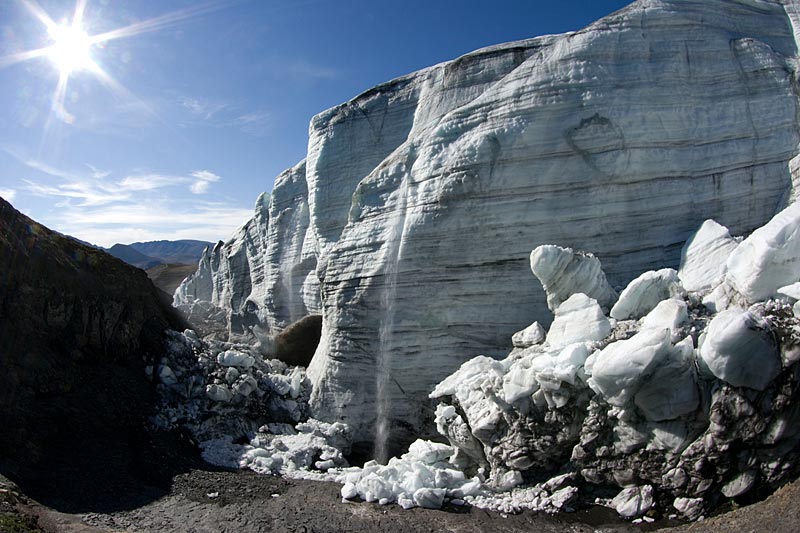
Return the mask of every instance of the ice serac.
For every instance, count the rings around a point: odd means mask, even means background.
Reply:
[[[530,259],[532,272],[542,283],[543,288],[547,295],[547,304],[551,311],[555,311],[557,307],[575,293],[582,293],[594,299],[603,307],[609,309],[617,299],[617,294],[609,284],[603,271],[599,260],[591,254],[575,253],[572,249],[551,245],[543,245],[536,248],[531,254]]]
[[[712,217],[736,234],[747,233],[769,219],[791,185],[789,162],[798,153],[797,94],[791,77],[797,53],[792,24],[779,2],[640,1],[576,33],[495,47],[384,85],[312,120],[309,159],[311,225],[319,238],[324,321],[322,342],[309,371],[316,388],[312,400],[317,415],[353,423],[358,436],[366,438],[373,421],[377,354],[390,352],[388,390],[395,426],[420,426],[428,411],[423,391],[474,352],[498,357],[513,334],[532,322],[549,320],[543,290],[527,285],[526,259],[531,249],[546,242],[593,252],[601,260],[611,286],[625,286],[635,274],[657,267],[678,267],[683,241],[705,220]]]
[[[305,163],[302,162],[278,175],[271,195],[264,193],[257,199],[254,215],[226,242],[220,242],[212,248],[207,248],[200,260],[197,271],[183,282],[174,295],[174,304],[184,311],[192,322],[203,330],[231,340],[253,338],[253,330],[274,335],[294,321],[308,314],[320,311],[319,286],[316,275],[316,251],[312,240],[308,239],[309,219],[305,173]]]

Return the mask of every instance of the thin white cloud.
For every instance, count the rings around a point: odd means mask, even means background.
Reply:
[[[9,202],[13,201],[16,195],[16,191],[13,189],[6,188],[2,188],[1,190],[0,188],[0,196],[4,199]]]
[[[85,209],[68,208],[60,212],[58,230],[76,237],[105,246],[110,246],[118,242],[122,243],[162,239],[173,240],[188,238],[212,241],[229,238],[232,233],[252,216],[252,210],[223,204],[180,205],[169,201],[159,203],[134,203]]]
[[[80,200],[79,207],[83,207],[103,205],[128,199],[129,195],[121,192],[112,187],[106,186],[96,186],[91,183],[81,182],[70,182],[54,186],[41,184],[28,180],[23,180],[27,185],[23,188],[35,196],[46,197],[44,196],[61,198],[65,201],[76,200]],[[57,204],[60,208],[68,204],[66,203]]]
[[[272,117],[270,113],[265,111],[254,111],[237,116],[231,121],[231,125],[239,128],[242,132],[258,136],[263,135],[272,126]]]
[[[195,180],[190,187],[191,192],[195,194],[204,194],[209,188],[211,183],[220,181],[223,178],[207,170],[199,170],[191,173],[191,175]]]
[[[77,173],[58,168],[44,161],[29,157],[23,154],[15,149],[8,146],[2,146],[2,150],[20,163],[32,169],[48,175],[54,177],[73,180],[82,179]]]
[[[148,191],[167,187],[186,182],[187,178],[154,174],[130,176],[125,178],[118,183],[118,187],[122,190],[129,191]]]
[[[208,126],[223,128],[235,128],[244,133],[256,136],[263,136],[272,125],[272,114],[262,109],[250,110],[240,102],[215,102],[200,98],[186,96],[178,97],[179,104],[189,111],[196,121]],[[297,76],[307,79],[313,68],[309,69],[303,64],[296,68],[298,71]],[[311,78],[318,78],[320,74],[324,77],[334,73],[330,72],[318,72],[316,76],[311,74]],[[303,74],[304,69],[308,72]]]
[[[181,98],[181,105],[188,110],[194,115],[199,117],[204,120],[211,120],[216,115],[229,107],[229,103],[213,102],[203,99],[188,97]]]
[[[107,177],[111,174],[110,172],[101,170],[89,163],[85,163],[86,167],[88,167],[92,172],[91,177],[95,179],[103,179]]]

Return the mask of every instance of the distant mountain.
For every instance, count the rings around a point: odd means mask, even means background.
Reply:
[[[119,244],[115,244],[110,248],[105,250],[111,255],[129,264],[145,270],[161,264],[161,260],[148,256],[129,245]]]
[[[146,270],[162,264],[173,265],[197,265],[204,249],[213,243],[195,240],[179,240],[175,241],[159,240],[161,241],[139,242],[128,244],[116,244],[105,250],[110,254],[136,267]]]
[[[158,260],[162,263],[167,264],[197,264],[205,248],[213,243],[196,240],[179,240],[175,241],[159,240],[161,241],[140,242],[132,243],[129,246],[145,255]]]

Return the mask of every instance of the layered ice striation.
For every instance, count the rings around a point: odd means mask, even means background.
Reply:
[[[380,85],[311,119],[306,161],[280,176],[270,197],[260,200],[255,218],[228,242],[206,252],[197,274],[177,290],[175,303],[224,320],[226,335],[245,335],[257,326],[272,334],[306,312],[322,311],[322,340],[308,372],[313,385],[311,408],[320,419],[351,424],[355,441],[372,442],[380,411],[394,441],[408,441],[433,429],[429,390],[477,352],[498,359],[511,347],[511,336],[535,321],[548,327],[553,310],[567,299],[569,272],[586,276],[581,290],[602,309],[612,304],[613,295],[643,271],[678,268],[686,238],[709,218],[742,236],[763,224],[796,193],[792,188],[800,131],[795,80],[797,5],[790,1],[642,0],[579,31],[489,47]],[[717,257],[647,281],[639,290],[649,295],[649,282],[665,284],[669,297],[684,299],[674,288],[684,276],[694,291],[723,275],[728,282],[710,299],[723,309],[740,290],[746,302],[795,281],[779,276],[765,288],[745,283],[752,275],[731,258],[723,269]],[[602,262],[607,285],[595,276],[589,255],[557,263],[542,287],[527,280],[530,251],[554,242],[564,250],[588,250]],[[659,302],[628,292],[611,316],[624,322],[649,314]],[[700,237],[717,242],[720,256],[733,247],[723,234]]]

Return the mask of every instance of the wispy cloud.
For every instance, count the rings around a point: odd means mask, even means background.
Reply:
[[[252,210],[235,205],[228,201],[206,202],[201,195],[208,192],[213,184],[221,182],[223,177],[207,168],[175,173],[143,170],[117,175],[87,163],[75,170],[68,171],[1,145],[0,150],[5,151],[30,170],[19,186],[9,187],[4,182],[0,195],[7,200],[32,197],[41,198],[55,209],[45,209],[37,216],[37,220],[56,230],[83,240],[106,246],[119,242],[131,242],[149,240],[192,238],[213,241],[227,238],[252,215]]]
[[[117,186],[122,190],[129,191],[148,191],[168,187],[187,182],[189,178],[175,176],[171,176],[156,174],[146,174],[126,177],[118,182]]]
[[[3,145],[0,149],[20,163],[32,169],[52,177],[74,180],[83,179],[78,173],[58,168],[42,160],[28,156],[24,154],[12,147]]]
[[[252,210],[224,204],[192,204],[188,205],[177,204],[173,201],[133,203],[105,208],[78,209],[70,207],[59,213],[61,222],[57,230],[106,247],[118,242],[123,243],[164,239],[173,240],[189,238],[205,240],[213,242],[229,238],[232,233],[252,216]]]
[[[263,135],[272,127],[272,117],[270,113],[265,111],[254,111],[237,116],[231,120],[231,125],[239,128],[242,132],[257,136]]]
[[[35,196],[62,198],[62,202],[56,205],[60,207],[71,205],[66,201],[77,200],[81,203],[76,206],[81,207],[104,205],[129,199],[130,195],[123,192],[114,187],[78,181],[61,184],[53,186],[37,183],[31,180],[22,180],[27,184],[23,189]]]
[[[191,175],[195,180],[190,187],[191,192],[195,194],[204,194],[209,188],[211,183],[220,181],[223,178],[207,170],[199,170],[191,173]]]
[[[205,99],[190,97],[183,97],[180,102],[183,107],[187,109],[193,114],[204,120],[209,120],[222,111],[230,107],[230,104],[222,102],[213,102]]]
[[[234,128],[249,135],[260,136],[264,135],[272,125],[272,114],[262,109],[249,109],[241,103],[213,101],[202,98],[182,96],[178,98],[179,105],[190,112],[192,123],[221,128]]]
[[[95,179],[103,179],[107,177],[111,174],[109,171],[105,171],[101,170],[94,166],[88,163],[85,163],[86,167],[92,170],[91,177]]]

